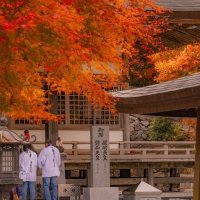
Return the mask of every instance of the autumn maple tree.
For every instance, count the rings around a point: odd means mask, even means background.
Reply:
[[[198,41],[197,43],[189,44],[179,47],[172,49],[168,49],[164,51],[159,52],[150,56],[151,61],[154,63],[154,68],[156,72],[157,75],[154,80],[157,82],[163,82],[175,79],[189,75],[200,71],[200,44]],[[189,127],[190,133],[189,132],[190,138],[194,140],[195,136],[196,123],[196,119],[188,118],[184,118],[179,121],[187,127]]]
[[[177,48],[164,51],[158,53],[152,56],[152,58],[155,64],[155,71],[156,69],[158,75],[155,79],[160,82],[171,80],[188,75],[200,71],[200,43],[195,43],[197,44],[190,44]]]
[[[136,57],[140,53],[136,47],[139,41],[143,49],[148,50],[148,46],[154,46],[158,45],[158,40],[154,37],[163,31],[162,26],[162,21],[158,17],[164,12],[148,0],[130,0],[128,1],[120,0],[36,0],[0,0],[0,84],[0,111],[14,117],[23,117],[48,118],[52,116],[47,112],[48,108],[46,94],[53,92],[64,92],[67,94],[74,92],[85,95],[92,104],[103,106],[109,106],[113,104],[113,99],[101,88],[108,88],[119,81],[128,71],[124,64],[124,58],[132,57],[131,62],[139,62]],[[44,83],[48,86],[48,90],[44,90]]]
[[[164,82],[166,81],[175,79],[198,72],[200,71],[200,43],[196,43],[194,44],[190,44],[177,48],[159,52],[159,53],[152,55],[151,56],[153,62],[154,60],[155,68],[157,75],[154,81],[160,82]],[[191,132],[189,133],[191,138],[192,139],[196,138],[195,137],[196,119],[188,118],[184,118],[180,120],[182,124],[183,124],[188,127],[190,127]]]

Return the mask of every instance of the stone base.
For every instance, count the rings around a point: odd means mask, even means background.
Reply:
[[[124,195],[124,196],[123,200],[147,200],[145,199],[150,200],[152,200],[150,199],[155,200],[161,200],[161,195],[151,195],[147,194],[145,195]]]
[[[118,187],[95,187],[91,188],[83,188],[83,200],[119,200],[119,194]]]

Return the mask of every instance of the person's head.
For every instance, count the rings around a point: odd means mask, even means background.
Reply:
[[[26,134],[30,132],[28,130],[24,130],[24,134]]]
[[[56,139],[59,141],[61,141],[61,138],[59,137]]]
[[[45,147],[49,147],[47,146],[52,145],[52,143],[51,139],[47,139],[45,142]]]
[[[31,150],[31,145],[29,144],[24,144],[23,147],[23,151],[24,151],[28,152],[26,151]]]

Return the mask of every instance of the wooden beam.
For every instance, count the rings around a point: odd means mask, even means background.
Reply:
[[[120,101],[118,102],[116,107],[119,112],[124,113],[144,114],[157,113],[171,111],[194,108],[200,106],[200,96],[195,96],[181,97],[172,99],[172,100],[165,95],[163,95],[163,97],[165,96],[165,100],[157,95],[157,101],[153,102],[150,100],[152,100],[151,96],[144,96],[139,103],[131,102],[131,100],[135,100],[135,98],[120,99]],[[174,95],[175,97],[176,93],[174,93]]]
[[[141,180],[141,178],[111,178],[111,184],[112,186],[116,186],[127,185],[125,186],[129,185],[133,185],[139,183]],[[146,178],[143,179],[146,181]]]
[[[154,177],[154,182],[157,184],[168,184],[173,183],[171,184],[184,183],[191,183],[193,182],[193,178],[191,177],[158,177]],[[141,178],[133,177],[129,178],[111,178],[111,185],[119,186],[126,185],[131,185],[136,184],[141,181]],[[66,183],[69,184],[71,184],[85,186],[87,185],[87,178],[83,179],[78,178],[76,179],[66,179]],[[143,178],[143,180],[147,181],[147,178]]]
[[[161,116],[176,117],[189,117],[196,118],[197,114],[196,110],[195,108],[191,109],[193,108],[189,109],[186,109],[188,110],[184,109],[171,111],[166,112],[154,113],[147,114],[150,115],[157,116]]]
[[[194,179],[191,174],[191,177],[154,177],[154,183],[159,184],[173,184],[188,183],[193,183],[194,181]]]
[[[181,198],[188,199],[192,199],[192,192],[165,192],[161,194],[161,199],[183,199]]]
[[[177,19],[173,18],[175,19],[170,19],[169,22],[173,24],[189,24],[193,25],[196,24],[196,25],[200,24],[200,19],[181,19],[175,18]]]
[[[175,11],[171,13],[169,13],[165,14],[170,16],[169,21],[170,23],[181,24],[192,24],[190,25],[196,24],[200,24],[200,11]]]
[[[200,19],[200,11],[175,11],[171,13],[166,13],[166,15],[170,16],[170,19]]]

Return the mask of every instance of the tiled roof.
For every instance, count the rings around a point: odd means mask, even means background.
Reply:
[[[185,109],[196,108],[200,106],[200,73],[195,73],[195,74],[174,80],[158,84],[152,85],[145,87],[128,90],[120,91],[113,93],[113,97],[114,96],[120,99],[117,105],[118,110],[121,112],[140,114],[145,114],[162,112],[176,110]]]
[[[114,96],[122,98],[130,98],[134,97],[135,98],[145,96],[149,96],[155,94],[160,94],[170,92],[178,91],[190,88],[200,87],[200,73],[195,73],[195,74],[169,81],[153,85],[147,86],[145,87],[132,89],[128,90],[120,91],[114,93],[113,92]],[[200,89],[199,92],[200,94]]]
[[[200,1],[198,0],[157,0],[156,3],[156,4],[172,10],[175,11],[200,11]]]
[[[155,0],[155,3],[160,6],[171,11],[173,11],[170,15],[170,19],[169,21],[171,26],[169,26],[170,32],[169,30],[163,34],[162,35],[162,40],[165,45],[171,48],[174,48],[182,46],[188,44],[200,41],[200,0]]]

